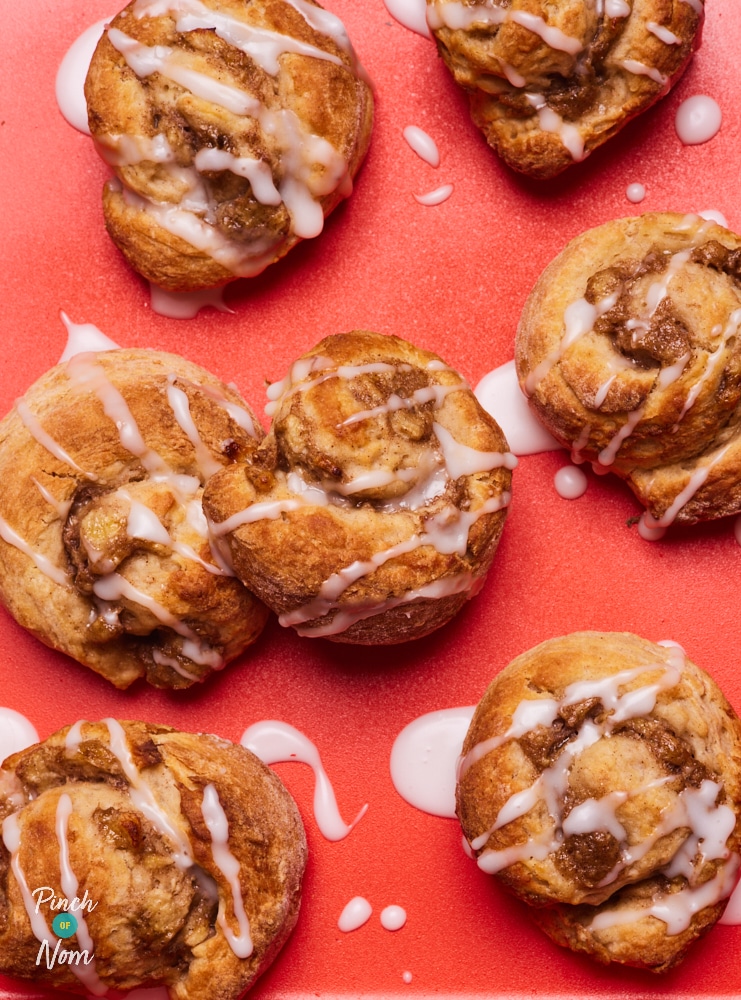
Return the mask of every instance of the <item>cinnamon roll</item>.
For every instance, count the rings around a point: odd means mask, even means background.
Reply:
[[[649,513],[643,518],[650,529],[711,519],[741,511],[741,337],[741,237],[697,216],[662,213],[610,222],[578,236],[543,272],[525,306],[517,332],[516,363],[521,385],[541,422],[579,460],[587,460],[623,478]]]
[[[368,146],[374,113],[371,90],[341,21],[309,0],[134,0],[108,26],[95,52],[85,84],[90,130],[99,153],[115,169],[116,179],[104,186],[103,207],[107,230],[132,267],[155,284],[171,290],[186,291],[221,285],[235,278],[257,275],[302,239],[318,236],[329,213],[350,191]]]
[[[248,461],[219,472],[208,484],[203,498],[213,537],[221,541],[238,577],[300,634],[356,643],[394,643],[424,635],[447,622],[482,585],[501,534],[510,497],[511,470],[516,463],[497,424],[483,411],[466,382],[437,356],[397,338],[363,330],[327,338],[293,364],[285,379],[269,387],[272,429]]]
[[[427,0],[427,18],[441,55],[456,81],[468,92],[472,117],[490,145],[511,168],[536,178],[549,179],[586,156],[668,92],[684,70],[699,43],[704,11],[703,0],[563,0],[556,4],[533,0],[472,0]]]
[[[108,719],[98,723],[80,722],[7,759],[0,770],[0,968],[3,973],[87,996],[140,987],[166,987],[171,1000],[236,1000],[277,955],[297,920],[306,854],[305,834],[296,805],[276,775],[247,750],[214,736],[183,733],[166,726]]]
[[[531,906],[533,919],[558,943],[605,963],[616,962],[661,972],[679,963],[692,943],[717,922],[738,879],[741,862],[741,722],[711,678],[689,661],[676,643],[653,644],[628,633],[583,632],[549,640],[516,658],[495,678],[477,708],[465,741],[458,769],[457,810],[468,844],[480,867]]]
[[[241,396],[203,369],[175,355],[145,350],[113,350],[79,354],[41,377],[0,423],[0,596],[12,615],[46,644],[75,658],[122,689],[141,676],[157,687],[187,687],[226,665],[257,638],[269,613],[212,551],[201,503],[204,481],[221,467],[255,450],[263,431]]]

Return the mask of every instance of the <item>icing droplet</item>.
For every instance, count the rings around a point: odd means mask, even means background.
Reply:
[[[626,196],[629,201],[633,203],[639,203],[644,200],[646,193],[644,185],[639,183],[631,183],[626,190]]]
[[[427,38],[433,38],[427,23],[426,12],[426,0],[384,0],[384,4],[389,14],[403,26]]]
[[[574,466],[565,466],[558,470],[554,477],[554,484],[557,492],[562,498],[571,500],[581,497],[585,492],[588,485],[588,481],[585,473],[581,469]]]
[[[666,528],[660,525],[652,523],[653,519],[645,512],[640,518],[638,522],[638,533],[640,537],[647,541],[657,541],[664,537],[666,533]]]
[[[432,166],[436,168],[440,165],[440,154],[437,145],[430,135],[417,126],[412,125],[406,127],[403,131],[403,135],[409,146],[419,157]]]
[[[391,905],[384,908],[380,915],[380,921],[385,930],[394,931],[401,929],[405,925],[407,917],[406,911],[401,907],[397,905]]]
[[[347,903],[342,912],[338,920],[338,928],[344,932],[351,932],[363,926],[370,918],[372,911],[371,905],[364,897],[356,896]]]
[[[497,422],[504,433],[511,451],[520,456],[559,449],[560,445],[537,420],[533,414],[518,384],[514,361],[510,361],[488,373],[480,381],[474,391],[479,402],[483,407]]]
[[[432,191],[422,195],[414,195],[415,199],[421,204],[425,206],[435,206],[440,204],[447,200],[451,195],[453,191],[453,184],[446,184]]]
[[[63,58],[58,69],[55,84],[56,98],[60,111],[69,124],[83,133],[89,135],[87,107],[84,95],[84,83],[94,51],[110,18],[106,18],[97,22],[82,33],[72,44]]]
[[[714,99],[705,95],[694,95],[683,102],[679,107],[676,114],[675,123],[676,132],[682,143],[686,145],[701,144],[707,142],[715,136],[721,127],[722,115],[720,107]]]
[[[411,971],[405,971],[402,976],[403,981],[408,984],[412,982],[413,977]]]
[[[0,711],[0,763],[12,754],[16,753],[38,742],[39,738],[37,731],[30,721],[22,714],[10,708],[2,707]]]
[[[455,818],[456,763],[474,711],[474,707],[460,707],[432,712],[419,717],[406,726],[397,737],[391,751],[390,768],[393,784],[400,796],[412,806],[430,814],[447,818]]]
[[[150,284],[150,298],[152,310],[159,315],[176,319],[186,319],[195,317],[199,311],[210,306],[220,312],[233,313],[224,300],[224,287],[205,289],[193,292],[175,292],[166,290],[154,284]]]

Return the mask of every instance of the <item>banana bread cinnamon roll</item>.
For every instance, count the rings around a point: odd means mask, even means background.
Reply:
[[[215,471],[256,449],[263,432],[257,419],[237,393],[203,369],[175,355],[145,350],[113,350],[77,355],[41,377],[0,423],[0,597],[13,616],[46,644],[75,658],[122,689],[141,676],[157,687],[187,687],[225,666],[257,638],[269,613],[212,551],[201,504],[204,483]]]
[[[165,987],[172,1000],[237,1000],[278,953],[297,920],[306,854],[305,834],[296,806],[276,775],[247,750],[214,736],[186,734],[158,724],[109,720],[98,723],[80,722],[5,760],[0,772],[0,970],[54,988],[96,996],[139,987]]]
[[[556,4],[533,0],[472,0],[427,0],[427,17],[439,51],[458,84],[468,91],[472,118],[489,143],[511,168],[536,178],[550,178],[586,156],[668,92],[684,70],[699,43],[704,11],[703,0],[563,0]]]
[[[516,463],[497,424],[484,412],[465,380],[435,355],[397,338],[364,331],[328,337],[294,363],[285,379],[269,387],[272,427],[251,458],[212,477],[203,497],[213,536],[221,541],[238,577],[300,634],[368,644],[399,642],[426,634],[448,621],[482,586],[500,537],[510,497],[511,470]]]
[[[676,643],[653,644],[630,634],[585,632],[549,640],[516,658],[493,681],[474,714],[458,766],[457,811],[467,840],[481,870],[495,874],[506,888],[532,906],[532,917],[556,942],[606,963],[616,962],[661,972],[679,963],[692,943],[717,922],[737,881],[741,865],[741,723],[713,680],[688,660]]]
[[[536,414],[552,434],[579,459],[590,461],[624,479],[648,511],[643,520],[650,529],[711,519],[741,512],[741,238],[715,223],[696,216],[662,213],[611,222],[580,235],[544,270],[525,306],[517,332],[516,361],[519,380]]]
[[[159,286],[179,292],[217,286],[236,278],[257,275],[302,239],[318,236],[329,213],[350,191],[368,146],[373,116],[372,92],[340,20],[310,0],[133,0],[107,27],[94,55],[85,84],[90,129],[98,151],[115,170],[116,179],[104,186],[103,207],[107,230],[134,269]]]

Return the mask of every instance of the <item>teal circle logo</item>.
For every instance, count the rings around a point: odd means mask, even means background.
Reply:
[[[52,928],[55,934],[59,937],[65,939],[70,937],[76,932],[78,925],[77,919],[71,914],[68,913],[59,914],[53,919]]]

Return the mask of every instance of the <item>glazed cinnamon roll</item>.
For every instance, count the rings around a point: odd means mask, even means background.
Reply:
[[[12,615],[46,644],[75,658],[122,689],[141,676],[157,687],[187,687],[220,669],[256,640],[269,613],[212,551],[201,503],[204,483],[215,471],[256,449],[263,429],[240,395],[201,368],[175,355],[145,350],[114,350],[77,355],[41,377],[0,424],[0,596]]]
[[[99,153],[115,170],[116,180],[105,185],[102,205],[108,232],[133,268],[156,284],[170,290],[185,291],[221,285],[235,278],[257,275],[302,239],[318,236],[329,213],[350,191],[368,146],[373,116],[372,93],[341,21],[310,0],[133,0],[108,26],[95,52],[85,84],[90,130]]]
[[[458,770],[457,809],[467,842],[481,869],[496,875],[505,887],[532,906],[532,917],[556,942],[606,963],[616,962],[661,972],[680,962],[690,945],[718,920],[737,881],[741,864],[741,723],[712,679],[688,660],[676,643],[653,644],[628,633],[584,632],[550,640],[519,656],[496,677],[478,706],[464,743]]]
[[[3,973],[89,996],[108,995],[108,991],[163,986],[173,1000],[236,1000],[277,955],[297,920],[306,854],[305,834],[296,806],[276,775],[247,750],[214,736],[182,733],[165,726],[109,719],[99,723],[80,722],[7,759],[0,770],[0,968]]]
[[[519,381],[539,419],[576,459],[587,460],[624,478],[649,513],[644,519],[649,529],[713,519],[741,511],[741,338],[741,237],[699,217],[662,213],[611,222],[578,236],[545,270],[526,303],[517,333],[516,358]]]
[[[327,338],[293,364],[287,377],[269,388],[272,427],[249,461],[218,473],[208,485],[203,500],[214,538],[221,541],[238,577],[300,634],[358,643],[395,643],[423,635],[447,622],[482,585],[500,536],[510,498],[511,470],[516,463],[497,424],[481,408],[466,382],[437,356],[396,338],[362,330]]]
[[[699,43],[704,11],[703,0],[563,0],[556,4],[533,0],[473,0],[427,0],[427,18],[443,59],[456,80],[469,94],[471,116],[490,144],[511,168],[536,178],[549,179],[586,156],[668,92],[684,70]]]

